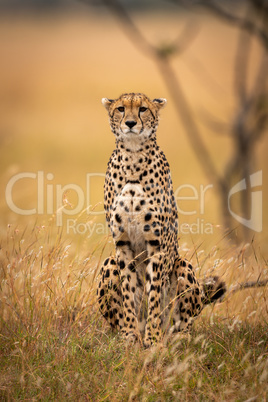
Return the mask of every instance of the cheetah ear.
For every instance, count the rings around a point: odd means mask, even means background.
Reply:
[[[165,106],[167,102],[168,101],[164,98],[155,98],[157,99],[153,99],[153,102],[157,108],[159,110]]]
[[[104,98],[102,98],[102,103],[107,110],[109,111],[110,106],[113,101],[112,99]]]

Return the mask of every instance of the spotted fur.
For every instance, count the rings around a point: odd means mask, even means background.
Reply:
[[[159,110],[166,104],[166,100],[162,98],[151,100],[144,94],[130,93],[121,96],[115,100],[104,98],[102,102],[108,111],[111,129],[116,139],[116,147],[109,160],[105,182],[105,202],[106,218],[114,240],[116,255],[105,259],[100,272],[101,276],[97,293],[100,310],[111,326],[122,332],[128,340],[143,339],[144,345],[148,347],[161,338],[161,331],[168,329],[173,332],[185,330],[189,328],[193,319],[200,313],[204,304],[210,302],[210,296],[216,299],[225,289],[224,284],[217,278],[209,278],[213,286],[204,287],[198,283],[191,265],[180,257],[177,242],[178,231],[177,208],[173,191],[169,165],[164,154],[157,145],[156,134],[159,118]],[[214,289],[218,289],[218,293],[214,296]]]

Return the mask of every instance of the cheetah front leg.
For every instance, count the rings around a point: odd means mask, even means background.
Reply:
[[[116,242],[116,250],[117,262],[119,269],[120,278],[121,282],[121,286],[123,305],[123,314],[124,324],[122,332],[125,336],[127,340],[134,341],[140,338],[138,327],[138,323],[135,311],[135,301],[134,297],[137,285],[136,265],[133,253],[131,249],[129,241],[120,240]]]
[[[146,289],[148,296],[148,314],[147,321],[145,329],[144,346],[149,348],[154,342],[157,343],[161,335],[161,331],[160,329],[161,323],[160,312],[161,280],[161,275],[163,263],[163,255],[159,251],[159,245],[158,240],[154,241],[149,241],[147,245],[147,250],[149,258],[149,262],[146,268]]]

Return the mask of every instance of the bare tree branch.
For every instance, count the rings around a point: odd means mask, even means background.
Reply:
[[[260,28],[249,19],[242,18],[230,13],[216,3],[212,0],[172,0],[172,2],[178,4],[182,4],[186,6],[193,6],[198,5],[206,8],[211,11],[214,15],[239,28],[246,31],[251,34],[256,36],[267,50],[268,46],[268,34],[264,29]]]
[[[187,132],[189,140],[199,162],[209,180],[215,183],[221,182],[222,180],[217,172],[213,161],[202,139],[201,135],[193,117],[190,107],[181,87],[179,80],[174,71],[169,60],[165,59],[166,60],[159,60],[158,65],[168,89],[173,98],[176,109]]]
[[[238,284],[233,287],[228,291],[227,291],[226,295],[223,300],[232,296],[237,292],[243,290],[251,288],[255,288],[264,287],[268,284],[268,279],[264,279],[266,280],[258,281],[251,281]]]
[[[234,91],[240,103],[244,103],[246,99],[247,95],[248,70],[252,43],[251,36],[247,31],[241,30],[238,37],[238,41],[234,64]],[[248,16],[250,12],[250,7],[247,8],[246,16]]]

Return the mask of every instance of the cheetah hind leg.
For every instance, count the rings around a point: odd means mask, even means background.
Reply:
[[[171,325],[169,333],[174,333],[182,331],[187,331],[191,328],[194,317],[200,314],[203,305],[201,297],[202,297],[202,290],[196,278],[191,264],[187,261],[180,258],[177,258],[174,263],[174,266],[169,278],[170,283],[169,296],[169,306],[168,304],[169,315],[168,320]]]
[[[122,295],[121,291],[120,282],[119,272],[117,268],[116,260],[113,256],[106,259],[103,264],[101,268],[100,273],[101,278],[98,287],[97,292],[97,296],[100,310],[105,319],[106,319],[113,329],[120,331],[124,325],[122,303]]]

